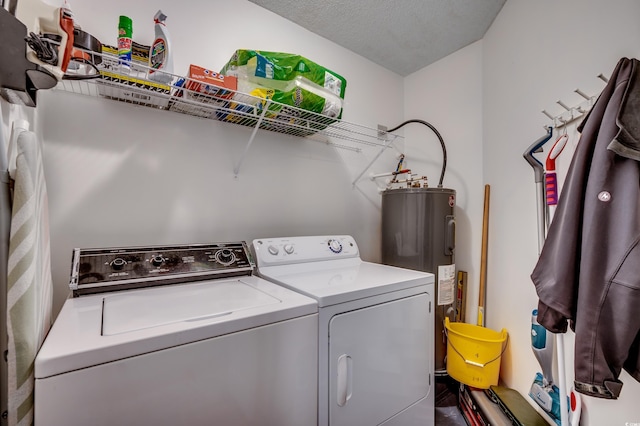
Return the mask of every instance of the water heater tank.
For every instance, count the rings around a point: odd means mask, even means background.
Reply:
[[[404,188],[385,190],[382,194],[382,263],[390,265],[433,273],[435,277],[436,287],[434,298],[436,303],[435,314],[435,375],[446,375],[446,339],[444,328],[444,318],[448,315],[451,321],[455,320],[456,284],[454,256],[455,240],[455,220],[454,215],[455,191],[451,189],[437,188]]]

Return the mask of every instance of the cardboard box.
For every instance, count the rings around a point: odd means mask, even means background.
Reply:
[[[185,78],[180,80],[176,85],[180,87],[174,93],[174,99],[169,108],[170,110],[204,118],[213,118],[218,109],[223,107],[234,94],[237,89],[237,78],[225,76],[218,73],[196,65],[191,64]],[[190,101],[185,103],[183,100]]]
[[[237,78],[233,76],[226,76],[210,70],[192,64],[189,68],[184,88],[192,92],[201,93],[205,95],[223,99],[229,99],[233,96],[233,92],[237,90]],[[188,92],[186,93],[193,94]]]

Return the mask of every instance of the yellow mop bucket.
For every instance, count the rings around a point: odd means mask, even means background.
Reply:
[[[508,334],[504,327],[500,333],[491,329],[470,324],[457,322],[450,323],[449,318],[445,316],[445,326],[447,333],[447,373],[456,380],[469,386],[487,390],[490,386],[498,384],[501,357],[506,347],[506,342]]]

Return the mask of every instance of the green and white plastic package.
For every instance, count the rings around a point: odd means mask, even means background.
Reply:
[[[341,118],[346,86],[346,78],[299,55],[287,53],[258,51],[252,50],[237,50],[221,71],[221,74],[236,76],[238,80],[238,91],[252,95],[265,100],[269,99],[275,102],[320,114],[329,118],[337,119]],[[278,106],[272,104],[269,109],[277,113]]]

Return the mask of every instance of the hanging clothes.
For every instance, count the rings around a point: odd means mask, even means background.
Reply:
[[[623,384],[618,378],[623,368],[640,382],[640,316],[638,310],[640,303],[640,167],[636,141],[640,141],[640,126],[636,125],[640,111],[640,61],[624,58],[618,63],[610,80],[585,120],[580,125],[581,138],[571,162],[556,212],[540,257],[531,276],[539,298],[538,322],[552,332],[566,332],[568,320],[575,333],[575,390],[596,397],[614,399],[619,396]]]
[[[52,281],[50,263],[50,251],[47,192],[43,172],[41,146],[34,132],[23,131],[18,135],[16,145],[15,170],[11,170],[12,177],[15,181],[13,195],[13,205],[10,232],[8,267],[7,312],[8,354],[8,425],[28,425],[33,423],[34,383],[34,362],[37,352],[42,344],[51,325],[52,303]]]

